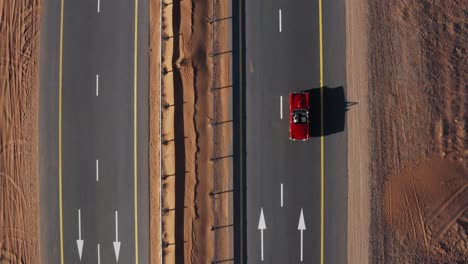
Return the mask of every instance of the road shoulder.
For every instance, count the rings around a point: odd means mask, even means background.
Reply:
[[[367,37],[367,1],[362,0],[351,3],[346,0],[346,39],[347,97],[347,101],[358,103],[349,109],[347,121],[348,131],[348,244],[348,263],[353,264],[364,264],[369,262],[369,238],[370,216],[370,193],[369,170],[369,137],[368,94]]]

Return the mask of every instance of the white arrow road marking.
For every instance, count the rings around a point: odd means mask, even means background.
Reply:
[[[306,227],[303,214],[303,210],[301,207],[300,220],[299,218],[298,230],[300,230],[300,260],[302,263],[303,259],[303,231],[306,230]]]
[[[99,96],[99,76],[100,75],[96,74],[96,96]]]
[[[97,0],[97,12],[100,13],[100,0]]]
[[[266,225],[263,212],[263,208],[261,208],[261,210],[259,222],[258,228],[261,232],[261,259],[263,262],[264,258],[263,237],[263,232],[266,228]]]
[[[283,119],[283,96],[280,96],[280,119]]]
[[[119,254],[120,250],[121,242],[118,241],[118,211],[115,211],[115,214],[116,238],[115,242],[113,242],[115,254],[117,262],[118,262]]]
[[[100,264],[100,244],[97,244],[97,250],[98,260],[98,264]]]
[[[282,32],[282,11],[283,10],[279,9],[279,32]]]
[[[280,190],[281,196],[281,207],[283,207],[283,183],[281,183],[281,192]]]
[[[81,211],[82,210],[78,209],[78,235],[77,246],[80,260],[81,262],[83,247],[84,242],[81,238]]]
[[[96,180],[98,183],[99,179],[99,161],[100,160],[96,159]]]

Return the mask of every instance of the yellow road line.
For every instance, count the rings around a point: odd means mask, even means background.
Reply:
[[[137,117],[137,63],[138,43],[137,39],[138,35],[138,0],[135,0],[135,8],[134,15],[135,13],[134,21],[135,25],[134,26],[134,88],[134,147],[134,218],[135,224],[134,228],[135,238],[135,264],[138,264],[138,218],[137,195],[137,183],[138,185],[137,176]]]
[[[60,252],[61,264],[65,263],[64,262],[64,258],[63,235],[63,227],[62,190],[62,67],[63,55],[62,57],[63,51],[63,27],[64,5],[64,0],[61,0],[60,29],[60,36],[59,59],[59,132],[58,130],[59,136],[59,206],[60,228]]]
[[[319,0],[319,36],[320,58],[320,84],[321,116],[321,150],[320,148],[321,154],[321,199],[321,224],[320,247],[320,263],[323,264],[324,262],[324,202],[324,122],[323,113],[324,109],[323,104],[323,88],[324,84],[323,77],[323,37],[322,26],[323,28],[322,21],[322,0]]]

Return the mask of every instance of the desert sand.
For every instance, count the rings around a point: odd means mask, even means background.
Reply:
[[[368,20],[367,0],[361,0],[357,1],[346,1],[346,54],[347,82],[347,101],[352,102],[357,102],[356,106],[351,107],[347,113],[348,145],[348,220],[347,249],[348,257],[347,259],[349,264],[365,264],[369,263],[369,238],[370,216],[370,184],[369,161],[369,137],[368,74],[368,40],[367,36]]]
[[[149,99],[150,125],[149,141],[150,179],[150,254],[150,263],[160,263],[161,251],[161,243],[160,206],[160,198],[159,193],[160,183],[160,168],[159,164],[160,156],[160,128],[159,124],[160,118],[159,114],[160,108],[160,77],[161,70],[159,62],[161,57],[160,45],[160,1],[150,1],[150,44],[150,73],[149,77],[150,85]]]
[[[40,1],[10,0],[0,1],[0,263],[39,263],[39,207],[37,154],[38,150],[38,116],[38,72],[39,50],[39,27]]]
[[[214,18],[215,20],[213,27],[215,37],[214,40],[215,49],[214,60],[214,71],[211,85],[215,89],[212,93],[214,97],[214,111],[211,117],[213,123],[212,127],[214,140],[213,156],[214,160],[212,165],[215,179],[213,188],[214,196],[214,211],[215,221],[213,226],[214,238],[214,252],[213,259],[218,263],[234,263],[234,255],[233,240],[234,236],[233,193],[234,188],[233,184],[235,175],[233,175],[233,129],[232,100],[233,96],[232,91],[233,87],[232,72],[232,37],[231,39],[232,26],[231,1],[216,1]]]
[[[159,22],[159,5],[155,1],[151,2],[150,85],[150,116],[151,136],[150,140],[151,214],[151,263],[159,263],[160,247],[164,263],[209,263],[214,260],[224,260],[229,258],[231,233],[220,227],[229,225],[230,200],[228,195],[220,196],[219,192],[229,190],[230,174],[229,160],[231,139],[229,119],[225,112],[230,110],[230,92],[212,91],[213,85],[230,84],[229,60],[219,58],[218,54],[214,54],[217,63],[215,76],[213,72],[213,48],[212,40],[213,28],[210,20],[213,8],[211,0],[202,1],[176,1],[163,4],[162,15],[162,33]],[[215,47],[220,50],[230,41],[227,28],[217,25]],[[159,191],[162,183],[162,233],[159,229]],[[215,8],[220,15],[224,14],[229,2],[222,2]],[[160,140],[162,144],[162,167],[159,166]],[[159,120],[159,108],[162,108],[162,119]],[[160,90],[163,102],[159,105]],[[161,139],[158,127],[161,120]],[[162,46],[162,51],[159,55],[160,42]],[[162,235],[162,245],[158,242]],[[161,86],[159,80],[161,72]],[[158,181],[161,175],[162,182]]]
[[[467,58],[466,54],[468,37],[466,1],[418,1],[400,0],[384,1],[369,1],[369,60],[370,162],[372,192],[371,251],[371,263],[468,263],[468,240],[467,235],[468,213],[468,175],[466,126]]]

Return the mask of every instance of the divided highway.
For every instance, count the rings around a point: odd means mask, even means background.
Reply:
[[[41,237],[41,262],[47,263],[149,263],[148,116],[148,37],[149,33],[148,0],[115,0],[111,1],[95,0],[45,0],[42,9],[40,84],[40,157]]]
[[[41,263],[149,263],[148,128],[148,0],[80,0],[44,0],[41,34],[39,148],[41,213]],[[246,254],[248,263],[346,263],[347,243],[347,146],[344,114],[346,81],[344,0],[297,0],[245,1],[245,5],[246,145]],[[311,124],[312,138],[306,142],[291,142],[288,137],[289,108],[288,94],[294,91],[309,91],[312,97]]]
[[[246,103],[246,235],[247,263],[346,263],[347,245],[347,149],[345,123],[345,87],[346,83],[345,52],[345,0],[322,1],[318,0],[273,0],[269,1],[245,1],[246,41],[245,47]],[[289,140],[289,92],[309,91],[311,98],[311,138],[305,142],[294,142]]]

